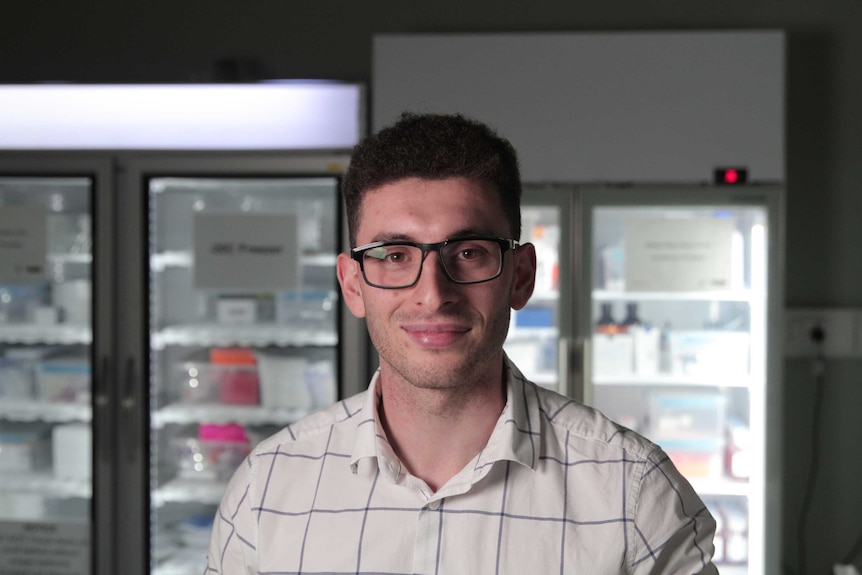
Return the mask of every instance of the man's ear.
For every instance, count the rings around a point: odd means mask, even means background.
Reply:
[[[537,265],[536,260],[536,254],[534,245],[530,243],[525,243],[518,248],[513,252],[513,256],[515,264],[514,281],[511,297],[511,309],[520,310],[526,305],[534,290]]]
[[[339,253],[337,260],[337,275],[338,279],[346,305],[355,316],[359,318],[365,317],[365,306],[361,291],[361,285],[363,282],[362,275],[357,262],[344,253]]]

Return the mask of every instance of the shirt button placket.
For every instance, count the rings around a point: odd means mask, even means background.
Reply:
[[[416,538],[414,550],[414,559],[413,572],[417,574],[432,575],[438,572],[437,565],[438,559],[438,542],[441,535],[441,528],[442,514],[437,512],[440,506],[441,500],[433,500],[419,510],[417,521]]]

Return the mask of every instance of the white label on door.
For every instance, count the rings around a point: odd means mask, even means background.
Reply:
[[[52,523],[22,522],[0,522],[0,572],[17,575],[87,575],[91,573],[90,564],[90,527],[85,525]]]
[[[46,270],[47,229],[45,209],[36,207],[5,207],[0,210],[0,281],[9,283],[41,281],[45,278]]]
[[[299,244],[297,218],[295,214],[265,214],[261,213],[217,214],[200,213],[195,215],[193,223],[194,247],[194,287],[201,289],[256,291],[293,290],[299,287]]]
[[[725,290],[731,288],[731,255],[733,223],[730,219],[633,219],[625,223],[625,286],[627,291],[698,291]]]

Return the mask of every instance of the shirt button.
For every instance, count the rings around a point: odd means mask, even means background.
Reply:
[[[435,511],[439,508],[440,504],[440,500],[436,500],[429,502],[427,505],[428,509]]]

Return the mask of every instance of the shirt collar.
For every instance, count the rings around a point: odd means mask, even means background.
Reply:
[[[534,385],[528,382],[509,358],[504,357],[504,366],[506,381],[506,404],[485,447],[477,457],[476,468],[480,469],[495,462],[509,460],[535,470],[538,460],[538,448],[540,436],[540,413]],[[357,430],[350,465],[354,474],[363,465],[376,465],[382,473],[396,482],[402,471],[401,463],[391,447],[380,422],[378,409],[381,391],[378,370],[373,376],[363,401],[361,415],[357,420]]]

